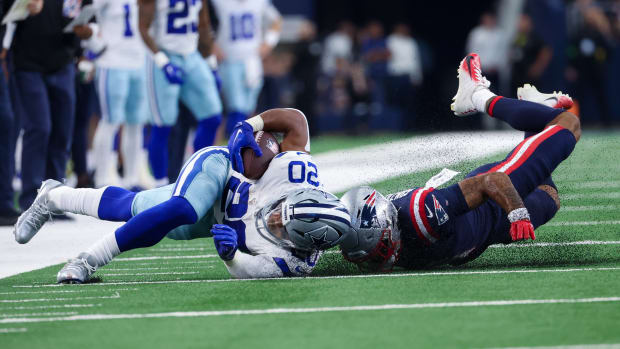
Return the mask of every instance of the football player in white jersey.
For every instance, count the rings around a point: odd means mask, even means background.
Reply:
[[[279,41],[282,20],[279,13],[270,0],[211,0],[219,22],[216,39],[216,50],[220,63],[218,70],[222,80],[222,92],[226,104],[227,118],[227,132],[230,133],[237,122],[245,120],[255,109],[257,100],[263,81],[262,59],[269,54]],[[265,26],[268,30],[264,31]]]
[[[195,151],[213,144],[216,131],[221,121],[222,107],[215,76],[205,59],[211,55],[212,39],[208,10],[201,0],[139,0],[139,31],[150,52],[147,61],[147,94],[149,107],[153,118],[149,156],[154,176],[160,186],[168,183],[167,173],[168,143],[171,128],[177,120],[179,97],[199,121],[194,142]]]
[[[140,186],[139,170],[147,165],[146,153],[142,150],[142,128],[148,117],[146,98],[145,69],[145,47],[138,31],[138,23],[137,0],[92,0],[96,10],[96,22],[85,28],[77,28],[86,33],[81,37],[88,38],[85,45],[100,55],[95,59],[96,67],[95,81],[101,112],[101,118],[94,137],[95,174],[94,181],[96,187],[119,184],[116,168],[117,155],[113,151],[113,142],[121,124],[124,124],[122,135],[122,150],[124,162],[124,186],[128,188]]]
[[[104,237],[76,258],[69,261],[57,275],[58,282],[85,282],[97,268],[107,264],[120,253],[137,248],[153,246],[166,236],[173,239],[190,239],[213,236],[217,252],[234,278],[253,278],[307,275],[311,272],[322,250],[335,245],[344,238],[350,227],[350,218],[348,212],[336,197],[322,190],[318,170],[308,152],[310,148],[307,122],[303,113],[294,109],[273,109],[239,124],[229,142],[229,150],[224,147],[207,147],[194,154],[183,167],[176,183],[159,188],[136,193],[112,186],[99,189],[73,189],[53,180],[44,181],[33,205],[20,216],[14,231],[16,242],[26,243],[36,234],[51,215],[66,212],[88,215],[103,220],[126,222],[122,227]],[[285,133],[280,152],[273,160],[260,180],[251,180],[244,177],[240,153],[242,147],[252,147],[259,156],[260,150],[254,139],[254,133],[261,130]]]

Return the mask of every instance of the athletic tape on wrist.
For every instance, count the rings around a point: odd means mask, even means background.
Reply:
[[[272,47],[275,47],[278,43],[280,38],[280,34],[278,31],[274,30],[268,30],[265,34],[265,40],[264,38],[265,43]]]
[[[520,220],[530,220],[530,216],[528,210],[525,208],[519,208],[512,211],[508,214],[508,218],[511,223],[513,223]]]
[[[153,59],[156,66],[160,68],[161,68],[167,64],[169,63],[169,59],[165,53],[161,51],[160,51],[153,55]]]
[[[260,115],[258,115],[244,121],[246,122],[252,126],[254,132],[257,132],[263,130],[264,126],[264,121]]]

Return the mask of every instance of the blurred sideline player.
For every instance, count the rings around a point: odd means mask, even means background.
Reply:
[[[214,74],[204,59],[211,54],[212,40],[208,10],[200,0],[139,0],[139,30],[146,45],[153,54],[147,58],[147,97],[153,120],[149,156],[154,176],[159,186],[168,184],[167,172],[168,162],[168,142],[171,128],[176,122],[179,110],[178,103],[179,97],[199,121],[194,142],[195,151],[213,144],[216,132],[221,120],[222,107]]]
[[[280,35],[282,20],[279,13],[270,0],[211,0],[219,22],[216,39],[216,51],[219,61],[219,72],[222,82],[222,91],[227,114],[226,132],[228,136],[236,124],[246,119],[255,109],[258,96],[263,85],[263,74],[262,59],[266,57],[278,43]],[[263,28],[268,26],[267,30],[263,34]]]
[[[341,199],[351,213],[354,232],[341,246],[345,258],[368,270],[389,270],[395,265],[407,268],[424,268],[448,263],[454,265],[462,264],[477,258],[491,245],[535,238],[534,229],[546,223],[555,215],[560,205],[557,189],[551,178],[552,173],[558,165],[570,155],[580,137],[581,131],[579,118],[561,108],[569,108],[572,104],[571,98],[560,93],[541,94],[532,86],[527,85],[518,90],[519,100],[496,96],[488,89],[489,83],[481,74],[480,60],[476,54],[468,54],[459,66],[459,86],[452,109],[458,117],[485,111],[491,116],[509,123],[514,129],[526,131],[526,138],[502,161],[481,166],[458,183],[443,189],[433,189],[449,180],[451,176],[441,178],[446,172],[434,177],[424,186],[385,197],[369,187],[356,188],[346,193]]]
[[[57,282],[85,282],[97,268],[105,265],[122,252],[154,245],[165,237],[182,240],[213,236],[216,248],[232,276],[240,278],[303,276],[311,272],[323,250],[340,242],[350,228],[350,216],[336,197],[323,191],[317,167],[312,161],[307,122],[303,113],[294,109],[272,109],[239,124],[229,142],[230,156],[226,147],[207,147],[195,153],[184,166],[175,184],[136,193],[116,187],[107,187],[99,189],[73,189],[53,180],[44,181],[32,206],[20,216],[14,232],[17,242],[26,243],[35,235],[52,214],[67,212],[87,215],[104,220],[127,222],[123,226],[106,236],[70,262],[58,273]],[[272,159],[266,171],[258,181],[245,178],[240,152],[243,147],[252,147],[259,157],[262,151],[254,139],[254,133],[263,130],[285,133],[280,152]]]
[[[117,173],[117,154],[113,152],[115,136],[122,124],[124,124],[121,143],[124,163],[124,186],[128,188],[150,186],[149,183],[141,183],[140,170],[144,171],[147,165],[146,154],[143,149],[143,126],[148,117],[146,96],[145,63],[145,48],[138,31],[137,0],[92,0],[96,10],[97,23],[74,28],[80,37],[89,40],[85,42],[92,51],[100,54],[96,59],[96,68],[95,81],[101,112],[101,119],[98,124],[93,141],[93,147],[95,162],[94,186],[121,185]]]

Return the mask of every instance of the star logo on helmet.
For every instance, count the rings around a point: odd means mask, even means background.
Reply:
[[[329,243],[328,242],[326,238],[327,231],[322,236],[318,238],[312,235],[310,235],[310,237],[312,240],[314,245],[320,248],[322,246]]]

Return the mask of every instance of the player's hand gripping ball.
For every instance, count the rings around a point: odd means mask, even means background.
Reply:
[[[253,179],[259,179],[267,169],[271,160],[280,152],[280,146],[276,138],[270,132],[260,131],[254,133],[252,127],[246,122],[242,122],[237,124],[232,133],[228,144],[229,154],[233,169],[248,178]]]
[[[212,226],[211,233],[212,231],[215,246],[220,258],[226,261],[232,260],[238,247],[237,234],[235,230],[227,225],[221,224],[216,224]]]

